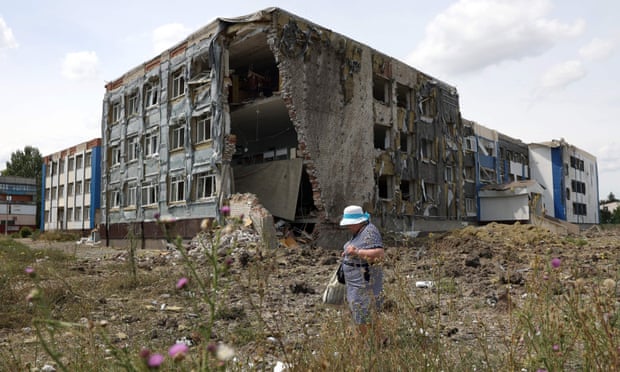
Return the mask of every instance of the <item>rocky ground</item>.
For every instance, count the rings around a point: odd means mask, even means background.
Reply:
[[[518,307],[527,294],[527,286],[534,279],[533,268],[542,262],[543,266],[554,257],[562,259],[564,280],[584,280],[594,286],[606,277],[618,280],[617,268],[620,263],[620,230],[594,227],[576,236],[559,236],[534,226],[490,224],[482,227],[468,227],[457,231],[414,238],[385,233],[386,257],[385,263],[387,306],[384,316],[389,319],[403,301],[402,294],[408,295],[420,318],[438,316],[439,320],[426,323],[434,332],[461,344],[471,342],[474,348],[481,332],[480,324],[484,322],[487,342],[503,342],[510,310]],[[282,239],[280,247],[275,252],[261,252],[258,248],[258,235],[249,227],[222,230],[222,240],[215,251],[219,267],[229,266],[219,283],[218,298],[222,300],[213,331],[213,339],[237,345],[242,353],[264,356],[277,353],[283,347],[290,350],[303,339],[319,333],[322,322],[334,311],[321,303],[321,293],[332,270],[336,267],[340,252],[316,246],[306,237]],[[197,241],[187,247],[187,257],[172,246],[167,250],[137,250],[137,275],[142,284],[135,292],[126,286],[128,254],[125,250],[71,243],[48,243],[20,240],[34,248],[53,247],[76,255],[77,259],[70,270],[72,278],[65,278],[72,294],[89,302],[81,316],[67,320],[77,322],[105,322],[116,344],[161,342],[163,346],[181,338],[193,344],[205,343],[197,329],[204,326],[204,315],[209,312],[209,306],[194,300],[201,292],[194,281],[182,294],[173,287],[179,277],[191,275],[184,260],[189,257],[201,278],[213,276],[212,263],[204,253],[205,244]],[[34,346],[32,328],[0,329],[0,346],[12,345],[25,350]],[[434,283],[430,288],[416,286],[421,280]],[[245,342],[258,334],[265,342]],[[39,354],[37,364],[43,363],[47,358]]]

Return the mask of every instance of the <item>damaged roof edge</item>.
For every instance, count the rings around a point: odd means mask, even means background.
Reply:
[[[243,16],[229,18],[225,17],[218,17],[204,26],[193,32],[187,37],[159,54],[140,64],[127,72],[116,79],[111,80],[104,85],[105,91],[111,91],[117,88],[124,83],[124,79],[145,68],[151,63],[156,60],[163,61],[174,50],[185,44],[190,43],[195,40],[199,41],[203,40],[205,35],[211,37],[216,34],[221,24],[231,24],[269,21],[274,13],[281,13],[312,26],[353,41],[364,46],[373,52],[377,53],[411,67],[439,84],[452,89],[458,94],[458,89],[454,86],[418,69],[410,64],[388,55],[370,46],[355,39],[334,31],[327,27],[318,24],[300,16],[278,7],[269,7]]]

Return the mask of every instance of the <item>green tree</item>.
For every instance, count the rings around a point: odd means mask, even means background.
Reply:
[[[617,200],[613,192],[610,192],[608,196],[608,197],[607,201],[610,202],[617,201]]]
[[[37,148],[30,146],[26,146],[23,151],[19,150],[11,154],[11,160],[6,162],[6,168],[2,172],[2,176],[15,176],[29,178],[35,178],[39,184],[42,167],[42,156]]]
[[[37,186],[37,191],[35,199],[36,207],[36,222],[40,221],[41,180],[41,176],[43,160],[41,153],[37,148],[30,146],[25,146],[24,150],[17,150],[11,154],[11,160],[6,162],[6,169],[2,170],[1,175],[4,176],[14,176],[28,178],[34,178]]]

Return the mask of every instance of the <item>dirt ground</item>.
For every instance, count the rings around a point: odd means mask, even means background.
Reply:
[[[473,348],[480,333],[480,323],[484,321],[489,341],[503,342],[510,308],[517,307],[526,295],[528,281],[535,280],[531,275],[535,262],[548,262],[555,257],[562,259],[564,279],[570,280],[584,279],[593,286],[606,277],[618,280],[620,230],[594,227],[576,236],[559,236],[532,225],[489,224],[481,227],[468,227],[456,231],[415,238],[385,233],[386,258],[384,263],[387,306],[384,316],[390,317],[390,307],[400,300],[391,295],[399,289],[409,293],[419,314],[431,316],[439,314],[439,321],[431,323],[441,335],[461,344],[471,342]],[[319,332],[326,306],[321,303],[321,293],[332,270],[336,267],[340,252],[315,246],[307,237],[281,240],[281,245],[274,253],[257,251],[258,235],[249,227],[225,230],[219,248],[218,261],[230,260],[228,289],[225,296],[224,312],[219,314],[215,328],[214,339],[243,345],[242,329],[252,323],[253,312],[258,311],[264,325],[253,332],[263,332],[266,340],[264,346],[253,343],[245,346],[247,352],[264,355],[277,352],[274,340],[291,348],[307,335]],[[90,312],[82,317],[95,321],[105,320],[118,343],[160,339],[163,345],[183,338],[195,343],[205,343],[196,332],[198,313],[207,312],[207,307],[194,307],[188,297],[178,296],[173,285],[179,277],[187,274],[180,252],[172,248],[167,250],[137,251],[138,275],[153,280],[151,288],[141,288],[139,296],[92,293],[93,306]],[[119,264],[126,263],[129,257],[127,251],[97,246],[40,242],[24,239],[20,241],[34,248],[53,246],[77,257],[75,275],[78,282],[112,280],[119,271]],[[28,328],[0,331],[0,344],[31,345],[33,335]],[[190,258],[201,270],[209,265],[200,245],[195,241],[187,247]],[[450,285],[437,304],[437,287],[421,288],[415,285],[419,280]]]

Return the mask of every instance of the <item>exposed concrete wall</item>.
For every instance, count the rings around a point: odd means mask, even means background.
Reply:
[[[311,35],[304,45],[293,48],[274,48],[280,68],[283,96],[298,134],[299,148],[303,155],[312,184],[315,204],[327,222],[336,222],[347,204],[366,204],[373,199],[374,182],[372,165],[374,161],[373,140],[373,121],[370,53],[369,49],[342,37],[322,30],[313,32],[312,27],[299,22],[289,23],[289,18],[283,15],[277,21],[282,27],[282,38],[287,38],[291,35]]]

